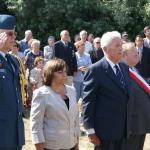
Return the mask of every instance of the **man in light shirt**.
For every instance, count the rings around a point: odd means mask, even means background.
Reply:
[[[146,26],[144,29],[144,33],[146,37],[144,39],[144,46],[148,48],[150,48],[150,26]]]
[[[83,30],[80,32],[80,37],[81,41],[83,41],[85,45],[85,52],[88,53],[89,53],[89,51],[93,50],[93,48],[92,44],[88,41],[87,42],[87,38],[88,34],[87,31]]]

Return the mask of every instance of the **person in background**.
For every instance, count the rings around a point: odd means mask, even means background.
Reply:
[[[34,66],[35,66],[30,72],[30,82],[32,85],[32,90],[34,90],[41,87],[42,85],[42,80],[43,82],[42,77],[42,71],[44,64],[44,59],[41,57],[36,57],[34,62]]]
[[[79,34],[76,34],[74,37],[74,43],[75,43],[81,40]]]
[[[25,89],[26,84],[25,71],[24,59],[21,57],[20,56],[19,49],[20,47],[19,42],[15,41],[12,49],[9,53],[16,57],[18,61],[19,65],[19,69],[20,73],[19,72],[20,80],[21,90],[22,102],[25,107],[26,104],[26,95],[27,97]],[[21,54],[22,56],[22,53]]]
[[[93,42],[94,48],[95,49],[89,52],[91,59],[92,63],[95,63],[104,57],[104,55],[103,51],[101,47],[101,39],[98,37],[96,37]]]
[[[93,46],[94,36],[93,34],[89,34],[87,39],[89,43],[90,42]]]
[[[24,126],[22,116],[22,102],[20,85],[19,78],[19,64],[16,58],[8,53],[9,50],[12,49],[15,39],[15,26],[16,20],[14,16],[8,15],[4,14],[6,15],[0,15],[0,150],[21,150],[23,145],[25,144],[24,130]]]
[[[146,37],[144,39],[144,47],[146,47],[150,49],[150,26],[146,26],[144,29],[144,33]]]
[[[83,30],[80,32],[80,38],[83,43],[84,41],[85,47],[85,52],[88,53],[89,53],[89,51],[93,50],[93,48],[92,44],[88,41],[87,42],[87,38],[88,34],[87,31]]]
[[[93,34],[89,34],[87,39],[93,46],[94,36]]]
[[[140,60],[136,65],[135,67],[136,67],[139,72],[142,76],[143,77],[149,82],[150,82],[150,49],[144,46],[144,41],[142,36],[141,35],[137,35],[135,39],[135,42],[136,48],[139,54]]]
[[[12,49],[11,48],[11,52],[10,50],[9,53],[14,55],[17,56],[23,60],[24,60],[24,55],[23,55],[21,51],[20,53],[20,45],[18,41],[15,41],[15,42]]]
[[[90,55],[84,52],[84,42],[80,41],[76,42],[75,44],[77,51],[75,54],[76,54],[77,66],[78,70],[76,75],[75,75],[73,80],[73,84],[76,90],[77,94],[77,102],[81,97],[82,99],[83,93],[83,83],[84,75],[87,70],[88,67],[92,64],[91,60]]]
[[[25,50],[29,48],[28,41],[33,38],[32,31],[31,30],[27,30],[26,29],[25,34],[24,40],[23,38],[19,43],[20,43],[20,52],[24,53]]]
[[[69,32],[66,30],[62,30],[60,34],[61,40],[55,43],[54,48],[54,50],[55,58],[59,58],[64,60],[66,63],[68,67],[67,74],[68,76],[66,82],[67,85],[72,85],[73,81],[73,76],[76,74],[77,70],[77,63],[75,54],[76,50],[76,49],[73,43],[72,43],[68,41],[70,36],[69,37]]]
[[[31,108],[30,122],[31,130],[32,143],[36,145],[35,146],[36,150],[79,150],[78,141],[80,133],[78,114],[78,108],[76,100],[76,93],[74,88],[65,84],[65,81],[67,77],[67,67],[65,62],[61,59],[56,59],[48,61],[44,67],[43,74],[43,81],[44,85],[38,89],[35,90],[33,94],[33,98]]]
[[[29,48],[24,51],[24,57],[26,57],[27,53],[31,51],[31,45],[34,40],[37,40],[32,38],[28,41],[28,44]]]
[[[31,84],[29,79],[30,77],[30,72],[34,67],[34,62],[36,57],[43,57],[43,53],[44,52],[40,51],[40,41],[38,40],[33,40],[31,44],[31,51],[27,53],[26,57],[25,58],[26,75],[26,80],[28,81],[27,86],[27,93],[28,93],[27,97],[28,97],[27,99],[29,107],[30,107],[30,103],[32,99],[32,84]]]
[[[134,43],[128,42],[130,43],[123,44],[122,49],[123,47],[123,58],[122,60],[129,66],[130,80],[131,84],[130,93],[130,98],[127,107],[127,133],[128,131],[127,137],[128,138],[124,139],[123,146],[125,150],[143,150],[144,143],[145,139],[147,133],[150,133],[150,87],[138,72],[136,68],[135,69],[136,64],[140,61],[140,56],[139,58],[138,52],[136,48]]]
[[[128,35],[128,33],[127,32],[123,32],[122,35],[122,42],[125,43],[130,42]]]
[[[44,47],[44,60],[45,62],[49,60],[54,58],[54,43],[55,45],[54,41],[55,43],[55,38],[53,36],[49,36],[48,39],[48,45]]]

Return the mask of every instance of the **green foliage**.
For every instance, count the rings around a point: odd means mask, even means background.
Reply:
[[[48,35],[54,35],[58,40],[60,31],[67,28],[70,32],[72,37],[83,29],[86,29],[89,33],[93,33],[97,36],[101,36],[104,32],[112,30],[125,31],[129,32],[131,38],[133,38],[135,35],[143,30],[144,26],[150,24],[150,0],[90,0],[0,0],[4,2],[1,8],[0,7],[0,12],[5,12],[9,11],[15,14],[17,18],[17,29],[19,38],[23,38],[24,30],[30,29],[34,32],[34,37],[40,39],[42,43],[46,43]]]

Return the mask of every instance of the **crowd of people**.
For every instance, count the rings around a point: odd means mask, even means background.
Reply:
[[[90,34],[85,30],[80,31],[72,40],[67,29],[60,32],[60,40],[56,41],[54,36],[50,35],[47,40],[47,45],[42,48],[41,43],[33,34],[31,30],[25,30],[24,39],[20,40],[16,37],[14,26],[15,26],[15,17],[8,15],[0,15],[0,134],[0,150],[21,150],[24,143],[24,129],[22,117],[23,112],[22,108],[25,107],[31,109],[30,120],[30,124],[32,141],[35,146],[36,150],[79,150],[80,125],[79,120],[83,123],[90,142],[95,145],[94,150],[142,150],[144,143],[146,134],[150,132],[150,117],[149,113],[150,103],[150,85],[150,26],[145,26],[144,31],[145,37],[137,33],[134,41],[130,40],[126,31],[121,34],[117,31],[106,32],[100,37],[95,37],[94,34]],[[82,102],[82,106],[78,106],[78,102]]]

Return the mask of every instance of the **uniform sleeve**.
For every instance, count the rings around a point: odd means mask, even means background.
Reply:
[[[39,90],[35,90],[33,94],[32,104],[31,107],[30,122],[31,133],[32,141],[33,144],[43,143],[45,142],[45,138],[43,132],[43,123],[45,111],[45,105],[44,96]]]

